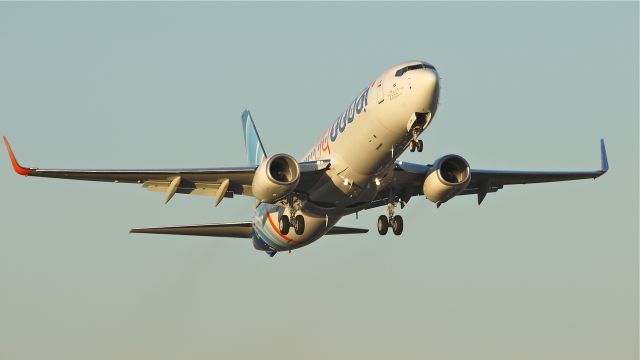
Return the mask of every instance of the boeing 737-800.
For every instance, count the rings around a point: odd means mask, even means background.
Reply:
[[[287,154],[267,155],[250,114],[247,110],[241,116],[248,162],[247,167],[150,170],[67,170],[26,168],[19,165],[5,137],[4,141],[15,171],[20,175],[94,181],[142,184],[145,189],[166,193],[165,202],[170,201],[175,193],[212,196],[216,206],[225,198],[241,195],[255,196],[256,204],[253,220],[245,222],[131,229],[132,233],[172,234],[244,238],[252,239],[254,247],[272,256],[281,251],[288,251],[305,246],[326,235],[365,233],[369,230],[335,226],[341,217],[371,208],[386,207],[386,213],[378,218],[377,227],[379,235],[386,235],[390,227],[395,235],[403,233],[403,219],[394,213],[398,203],[402,208],[413,196],[424,196],[438,206],[459,195],[476,194],[479,205],[488,193],[495,192],[507,185],[563,181],[600,177],[608,170],[604,141],[600,140],[601,170],[562,172],[472,170],[463,156],[445,155],[426,165],[403,162],[398,159],[405,150],[422,152],[423,142],[418,138],[434,119],[439,101],[439,76],[434,66],[424,61],[410,61],[389,68],[364,88],[338,117],[305,156],[299,161]]]

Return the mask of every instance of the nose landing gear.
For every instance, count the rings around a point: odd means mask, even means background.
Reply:
[[[412,139],[409,145],[409,149],[411,152],[415,152],[417,150],[418,152],[422,152],[423,148],[423,142],[420,138],[419,140]]]
[[[399,215],[394,215],[394,209],[396,205],[395,203],[388,203],[388,216],[382,215],[378,218],[377,227],[378,231],[380,235],[386,235],[388,231],[389,226],[391,226],[392,230],[395,235],[401,235],[403,231],[403,218]]]
[[[418,137],[420,133],[422,128],[419,126],[414,126],[412,130],[412,138],[409,144],[409,150],[412,152],[416,151],[421,152],[423,151],[423,142],[420,138],[419,140]]]

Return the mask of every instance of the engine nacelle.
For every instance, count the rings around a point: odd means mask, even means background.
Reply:
[[[427,199],[437,204],[444,203],[466,189],[465,188],[469,185],[471,172],[468,162],[460,156],[456,155],[447,155],[440,158],[434,163],[433,167],[427,175],[423,184],[423,191]]]
[[[252,184],[252,193],[257,200],[264,203],[271,203],[284,197],[291,193],[296,187],[300,179],[300,168],[297,161],[291,156],[286,154],[276,154],[262,162],[255,172]]]

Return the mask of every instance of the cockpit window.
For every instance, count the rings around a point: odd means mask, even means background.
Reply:
[[[399,77],[403,75],[407,72],[413,70],[427,68],[425,69],[430,69],[435,70],[434,66],[427,63],[423,63],[419,64],[407,66],[398,70],[395,74],[396,77]]]

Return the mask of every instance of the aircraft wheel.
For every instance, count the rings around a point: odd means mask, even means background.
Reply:
[[[421,139],[417,141],[417,144],[416,148],[418,152],[422,152],[423,150],[423,139],[422,141]]]
[[[283,215],[280,217],[279,224],[279,229],[281,233],[285,235],[289,233],[289,228],[290,230],[291,224],[289,218],[287,215]]]
[[[403,220],[401,216],[397,215],[398,216],[394,216],[391,223],[393,232],[396,235],[401,235],[403,231]]]
[[[416,148],[416,143],[412,140],[409,145],[409,149],[411,152],[415,152]]]
[[[389,224],[389,222],[387,216],[383,215],[382,215],[378,218],[377,227],[378,231],[380,235],[386,235],[388,230]]]
[[[295,218],[296,221],[295,226],[295,232],[297,235],[301,235],[304,233],[305,225],[304,217],[301,215],[297,215]]]

